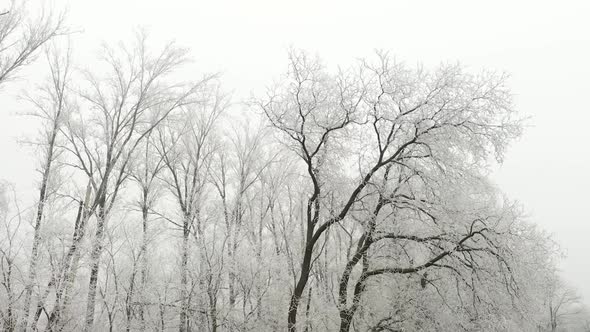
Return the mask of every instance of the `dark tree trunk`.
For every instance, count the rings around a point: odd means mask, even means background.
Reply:
[[[97,219],[97,228],[95,238],[90,258],[91,260],[91,266],[88,290],[85,327],[83,331],[91,331],[94,323],[96,291],[97,289],[98,278],[100,263],[100,258],[102,251],[102,242],[106,226],[106,219],[104,203],[104,198],[102,203],[99,205]]]
[[[183,233],[181,253],[181,306],[179,316],[180,320],[179,331],[182,332],[188,332],[190,331],[188,310],[189,312],[188,284],[188,266],[189,244],[188,242],[190,233],[190,228],[189,217],[185,216],[184,220],[183,229]]]

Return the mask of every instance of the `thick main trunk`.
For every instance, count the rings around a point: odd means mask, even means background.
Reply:
[[[310,242],[312,237],[313,232],[312,228],[308,229],[307,243],[305,251],[301,269],[300,276],[294,290],[290,300],[289,308],[288,313],[288,332],[296,332],[297,315],[299,303],[302,295],[305,289],[311,270],[311,266],[313,247]]]
[[[147,266],[147,259],[148,229],[148,207],[144,205],[142,209],[142,217],[143,223],[142,232],[143,230],[142,239],[140,265],[141,282],[140,291],[141,302],[139,308],[140,331],[145,331],[145,312],[146,292],[145,288],[147,283],[147,273],[148,275]],[[148,196],[146,194],[144,197]]]
[[[238,250],[238,239],[241,227],[242,219],[242,210],[240,201],[242,197],[238,197],[235,209],[233,213],[234,217],[233,220],[234,224],[231,227],[231,233],[230,242],[228,250],[228,254],[230,262],[229,279],[229,302],[231,309],[234,306],[237,298],[236,283],[236,275],[235,270],[237,269],[236,258],[235,256]]]
[[[56,289],[55,303],[47,322],[46,330],[51,331],[61,329],[57,328],[63,324],[62,318],[65,311],[68,306],[71,295],[71,291],[76,276],[79,258],[80,256],[79,252],[80,244],[84,236],[86,223],[88,217],[84,208],[84,201],[80,201],[77,214],[72,241],[65,256],[60,274],[60,279],[54,283],[62,285]],[[41,309],[44,303],[38,302],[37,311],[33,321],[32,326],[36,326],[38,320],[41,313]]]
[[[232,250],[228,251],[230,261],[229,282],[229,301],[231,309],[235,305],[237,297],[236,285],[236,281],[237,277],[235,272],[237,268],[236,254],[238,250],[239,223],[235,223],[237,224],[233,226],[233,233],[231,237],[231,249]]]
[[[188,265],[189,245],[188,240],[190,234],[189,229],[188,217],[185,217],[183,233],[181,253],[181,306],[179,316],[180,320],[179,331],[182,332],[188,332],[190,331],[188,310],[189,312],[188,285]]]
[[[217,331],[218,324],[217,321],[217,296],[216,292],[213,288],[212,290],[212,284],[211,279],[210,277],[208,284],[208,288],[207,292],[209,301],[209,307],[210,327],[210,331],[215,332]]]
[[[42,295],[37,299],[37,303],[36,308],[34,312],[32,321],[30,326],[33,331],[37,331],[37,324],[44,307],[45,302],[49,294],[52,287],[54,287],[55,283],[55,279],[56,278],[52,277],[49,282],[43,295]],[[27,326],[26,325],[24,331],[26,331]]]
[[[126,297],[125,304],[125,312],[126,324],[125,331],[130,332],[133,319],[133,301],[135,293],[135,282],[137,271],[137,265],[135,262],[133,265],[132,273],[130,277],[129,286],[129,290]]]
[[[159,316],[160,332],[164,332],[166,328],[165,321],[166,308],[161,299],[160,297],[159,312]]]
[[[63,329],[63,325],[65,325],[64,319],[64,315],[68,307],[72,297],[72,291],[77,272],[80,255],[77,244],[70,248],[70,252],[72,253],[71,262],[65,270],[64,268],[63,285],[56,292],[55,305],[49,317],[46,330],[53,331],[59,331]],[[36,324],[41,312],[40,309],[33,323]]]
[[[37,274],[38,253],[41,237],[40,233],[41,227],[41,222],[43,214],[43,205],[45,204],[44,189],[44,185],[41,190],[41,195],[42,199],[39,203],[36,220],[35,222],[34,235],[28,274],[27,282],[25,288],[25,295],[23,309],[24,316],[23,317],[23,323],[24,325],[23,330],[26,331],[28,327],[29,317],[33,288],[33,284]]]
[[[549,310],[550,312],[551,324],[551,332],[556,332],[557,330],[557,324],[556,317],[556,313],[554,313],[553,307],[551,304]]]
[[[353,318],[358,306],[359,300],[364,287],[355,287],[355,291],[352,305],[348,307],[348,286],[352,272],[355,267],[362,259],[363,261],[363,274],[365,273],[368,267],[366,259],[367,251],[372,243],[372,233],[374,229],[374,217],[371,222],[369,227],[369,231],[360,238],[356,252],[347,263],[340,280],[339,285],[339,304],[340,326],[340,332],[348,332]],[[381,208],[379,205],[375,212],[375,213],[375,217]],[[360,286],[358,282],[356,286]],[[361,274],[361,280],[363,277]]]
[[[3,331],[11,332],[15,331],[16,325],[16,319],[14,311],[14,306],[15,302],[14,299],[14,295],[12,287],[12,275],[13,261],[7,257],[2,257],[2,265],[4,265],[4,260],[7,265],[6,271],[1,271],[3,272],[2,279],[3,277],[2,284],[5,289],[6,293],[6,301],[7,299],[6,309],[3,313],[2,319]]]
[[[349,330],[353,315],[354,315],[354,311],[348,308],[348,285],[351,273],[354,267],[359,261],[362,256],[362,254],[357,251],[357,252],[347,264],[344,271],[339,283],[339,300],[340,328],[340,332],[348,332]]]
[[[38,259],[38,253],[41,237],[40,233],[41,227],[41,222],[43,214],[43,206],[45,203],[45,187],[43,184],[41,191],[41,199],[39,203],[37,215],[35,225],[34,232],[34,236],[29,267],[29,271],[27,281],[25,288],[25,296],[23,309],[24,315],[24,330],[26,331],[29,319],[29,314],[32,295],[33,288],[33,284],[37,274],[36,272]]]
[[[373,237],[376,227],[376,221],[379,214],[385,203],[383,196],[380,195],[377,204],[369,221],[367,231],[362,235],[358,241],[356,252],[349,260],[346,265],[339,282],[339,304],[340,326],[340,332],[348,332],[355,313],[358,306],[359,298],[364,287],[355,287],[355,292],[352,306],[348,307],[348,286],[353,270],[361,260],[363,265],[362,274],[366,273],[368,269],[367,253],[374,240]],[[389,166],[384,176],[386,181],[389,172]],[[358,282],[356,286],[361,286]]]
[[[237,244],[235,241],[234,236],[231,236],[228,245],[228,258],[230,263],[230,267],[228,273],[228,278],[229,300],[229,304],[230,308],[234,307],[236,300],[235,282],[236,276],[234,271],[235,267],[235,256],[234,254],[237,248]]]
[[[99,210],[97,218],[97,227],[94,244],[93,244],[90,258],[91,262],[91,267],[88,287],[87,304],[85,320],[85,326],[84,331],[91,331],[93,327],[94,323],[97,284],[100,264],[100,257],[102,253],[102,242],[106,226],[106,220],[104,212],[104,206],[99,206]]]
[[[342,332],[349,332],[353,317],[353,312],[352,312],[348,310],[343,310],[341,311],[340,312],[340,327],[339,331]]]
[[[312,196],[308,201],[307,210],[307,216],[305,240],[304,255],[301,267],[300,275],[292,294],[289,305],[288,314],[288,323],[287,327],[289,332],[296,332],[297,316],[298,309],[301,297],[305,289],[311,271],[312,257],[315,243],[314,236],[315,225],[319,219],[319,209],[320,207],[318,199],[319,193],[319,188],[316,187]],[[314,174],[313,173],[310,168],[310,174]]]
[[[365,292],[365,285],[364,280],[366,279],[366,275],[368,268],[368,264],[366,254],[364,251],[361,255],[363,262],[363,269],[360,277],[355,286],[353,296],[352,304],[350,307],[346,307],[347,303],[346,299],[344,300],[344,304],[342,304],[342,298],[340,298],[341,303],[340,314],[340,318],[341,322],[340,327],[340,332],[348,332],[349,330],[355,314],[360,304],[361,295]],[[346,284],[349,282],[347,280]],[[342,287],[342,284],[339,286]]]
[[[25,288],[25,293],[23,309],[23,317],[24,323],[23,330],[26,331],[28,326],[30,315],[29,316],[33,289],[33,284],[37,274],[37,268],[39,252],[39,248],[41,239],[41,225],[44,214],[44,208],[47,201],[47,190],[54,152],[54,148],[57,129],[57,121],[55,121],[53,130],[48,147],[39,194],[39,200],[35,220],[33,241],[27,281]]]

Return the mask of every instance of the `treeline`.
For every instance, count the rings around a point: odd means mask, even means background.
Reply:
[[[509,144],[521,135],[523,122],[513,107],[505,76],[487,73],[471,74],[458,65],[442,65],[431,70],[408,67],[382,52],[334,72],[327,70],[321,60],[302,51],[290,50],[285,73],[263,94],[243,102],[230,100],[217,74],[193,74],[194,81],[184,81],[190,52],[171,43],[155,49],[141,32],[132,41],[101,49],[96,63],[86,69],[73,54],[63,16],[53,14],[31,15],[16,1],[0,18],[0,87],[5,85],[40,54],[46,64],[46,81],[20,99],[41,129],[32,146],[40,166],[34,206],[23,206],[8,181],[0,186],[0,326],[6,331],[346,331],[590,331],[590,322],[579,295],[558,277],[559,246],[524,218],[523,208],[503,195],[488,179],[488,169],[494,158],[500,163]]]

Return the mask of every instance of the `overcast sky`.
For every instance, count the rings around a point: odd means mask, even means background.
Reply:
[[[54,0],[55,8],[69,7],[68,22],[84,32],[73,36],[75,53],[84,58],[99,48],[101,42],[128,40],[136,27],[148,27],[154,39],[159,41],[173,39],[180,44],[191,48],[197,67],[205,71],[223,72],[223,83],[238,99],[262,88],[286,69],[286,51],[289,45],[319,54],[330,65],[348,65],[357,58],[370,55],[374,49],[388,50],[399,59],[410,64],[422,63],[428,65],[459,61],[473,70],[489,69],[511,73],[510,84],[516,97],[516,109],[532,118],[522,139],[511,148],[503,165],[493,173],[493,179],[511,198],[519,200],[530,214],[530,219],[555,235],[569,255],[562,265],[566,279],[576,286],[590,304],[590,265],[587,260],[590,249],[590,133],[589,127],[590,71],[590,1],[318,1],[223,1],[173,0],[160,1],[90,0]],[[0,165],[0,178],[15,182],[22,188],[34,184],[32,159],[14,140],[30,131],[27,120],[13,116],[14,112],[24,109],[5,90],[0,98],[4,109],[0,110],[0,148],[3,156]],[[33,83],[38,74],[27,81]]]

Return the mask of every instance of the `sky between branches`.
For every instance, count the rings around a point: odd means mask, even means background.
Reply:
[[[493,178],[505,193],[523,203],[532,220],[556,236],[568,255],[562,266],[565,278],[580,290],[587,304],[590,300],[590,266],[588,262],[590,223],[590,129],[590,107],[587,101],[590,91],[590,1],[500,1],[490,2],[460,1],[234,1],[156,0],[130,1],[54,0],[51,5],[59,10],[68,7],[68,24],[84,32],[71,35],[77,63],[91,63],[95,52],[103,41],[111,43],[121,40],[129,40],[137,27],[146,27],[155,41],[176,40],[179,44],[190,48],[197,68],[205,72],[221,71],[224,86],[233,92],[235,102],[261,91],[286,69],[287,49],[292,46],[316,53],[331,67],[350,64],[357,58],[367,56],[375,49],[389,50],[399,60],[411,64],[435,65],[441,62],[460,62],[475,71],[486,69],[511,73],[510,85],[515,95],[515,106],[523,114],[532,116],[523,138],[512,146],[503,165],[494,170]],[[36,65],[22,72],[27,79],[2,90],[0,120],[1,178],[17,184],[19,192],[24,192],[36,185],[35,158],[16,143],[16,139],[35,132],[26,118],[14,116],[18,112],[26,111],[25,105],[14,100],[17,93],[42,79],[44,66]],[[35,199],[33,193],[25,198]]]

